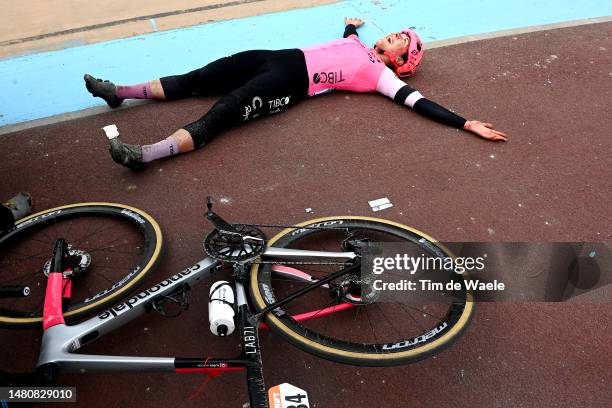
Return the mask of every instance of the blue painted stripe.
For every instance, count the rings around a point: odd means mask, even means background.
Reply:
[[[432,0],[428,2],[390,0],[364,1],[347,1],[330,5],[207,24],[96,44],[75,47],[57,51],[0,60],[0,126],[31,120],[102,105],[101,100],[91,97],[83,87],[82,74],[87,73],[123,84],[136,83],[166,75],[181,73],[201,66],[214,59],[243,50],[258,48],[269,49],[299,47],[336,38],[343,32],[343,16],[362,17],[367,23],[360,31],[360,36],[369,44],[381,35],[408,26],[415,26],[425,42],[516,28],[612,15],[612,1],[590,0],[542,0],[535,2],[528,0],[516,0],[503,2],[479,0]]]

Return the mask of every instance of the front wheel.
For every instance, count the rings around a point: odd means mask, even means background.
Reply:
[[[49,273],[55,240],[63,238],[69,246],[69,253],[74,262],[72,274],[72,292],[69,299],[64,299],[63,311],[67,322],[72,322],[107,307],[136,288],[157,265],[161,254],[163,241],[160,227],[154,219],[144,211],[123,204],[103,203],[80,203],[50,209],[30,216],[19,221],[13,229],[0,236],[0,291],[17,287],[28,289],[27,296],[0,297],[0,327],[41,327],[47,277]]]
[[[443,290],[422,298],[408,294],[404,297],[372,301],[360,301],[359,294],[339,293],[359,277],[344,277],[318,288],[267,314],[264,319],[272,329],[291,343],[305,351],[336,362],[368,366],[387,366],[412,363],[437,353],[457,340],[468,325],[474,310],[471,292],[464,289],[449,294]],[[346,251],[347,236],[372,243],[396,243],[410,246],[414,256],[424,256],[446,259],[453,256],[446,248],[422,232],[401,224],[377,218],[348,216],[323,218],[304,222],[293,228],[285,229],[270,240],[268,245],[273,247],[327,251]],[[250,276],[251,299],[258,311],[316,280],[338,270],[343,266],[293,262],[285,266],[262,262],[252,265]],[[452,272],[444,275],[444,279],[461,283],[465,278]]]

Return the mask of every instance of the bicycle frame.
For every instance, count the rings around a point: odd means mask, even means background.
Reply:
[[[143,357],[79,354],[75,352],[85,345],[122,326],[151,309],[155,300],[173,293],[183,287],[191,288],[202,281],[219,266],[220,262],[208,257],[157,284],[95,316],[78,324],[69,326],[64,323],[61,308],[62,274],[56,271],[50,274],[45,305],[45,329],[36,370],[45,371],[71,373],[104,372],[200,372],[247,371],[247,380],[252,407],[267,407],[267,397],[263,379],[258,337],[261,319],[265,314],[318,287],[328,287],[327,283],[353,270],[355,266],[342,269],[317,282],[305,273],[293,268],[279,267],[279,273],[312,283],[304,288],[271,305],[257,314],[252,314],[248,305],[248,294],[239,278],[234,281],[237,310],[237,332],[241,336],[242,354],[235,358],[213,358]],[[352,260],[357,256],[354,252],[333,252],[311,251],[276,248],[267,248],[262,256],[269,258],[296,259],[316,258]],[[349,303],[343,307],[304,313],[294,317],[299,320],[306,320],[318,315],[322,316],[352,307]],[[59,317],[53,316],[52,309],[58,310]],[[61,282],[53,287],[53,280]]]

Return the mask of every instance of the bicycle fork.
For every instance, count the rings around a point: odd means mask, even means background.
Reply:
[[[58,239],[55,243],[54,251],[45,294],[43,318],[43,326],[44,330],[59,324],[65,324],[62,308],[64,298],[69,299],[71,296],[72,280],[68,277],[71,271],[69,270],[64,271],[64,267],[63,263],[64,257],[67,253],[67,243],[62,239]]]

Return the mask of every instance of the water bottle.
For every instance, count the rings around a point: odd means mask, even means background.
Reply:
[[[211,287],[209,297],[209,308],[208,306],[209,315],[210,329],[214,335],[223,337],[232,333],[235,328],[234,318],[235,314],[234,307],[234,294],[233,289],[227,281],[216,281]]]

